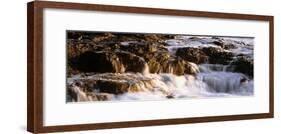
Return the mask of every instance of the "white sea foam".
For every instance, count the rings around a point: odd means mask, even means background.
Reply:
[[[251,58],[253,58],[254,37],[218,37],[198,36],[177,36],[177,38],[168,40],[166,42],[168,45],[165,47],[173,54],[175,54],[177,49],[180,48],[192,47],[194,48],[213,47],[221,47],[213,43],[214,41],[223,40],[223,42],[227,45],[233,45],[237,48],[226,50],[238,55],[241,54],[243,54]]]
[[[193,98],[216,97],[241,96],[250,96],[254,94],[253,80],[249,79],[246,75],[239,73],[233,71],[233,66],[229,65],[209,64],[202,64],[198,66],[200,71],[196,76],[191,75],[187,75],[178,76],[171,73],[149,74],[149,67],[146,65],[142,73],[127,73],[117,74],[111,73],[105,74],[91,74],[86,76],[76,75],[71,77],[67,79],[67,82],[70,86],[75,80],[90,79],[94,80],[96,79],[103,80],[107,80],[125,82],[134,82],[134,80],[122,79],[123,78],[136,78],[140,80],[145,79],[149,79],[151,83],[147,84],[144,82],[140,82],[137,86],[144,89],[139,92],[130,92],[119,95],[113,95],[112,100],[160,100],[174,98]],[[247,38],[219,37],[213,38],[215,37],[196,36],[196,39],[192,36],[179,36],[175,39],[170,39],[165,42],[169,45],[165,46],[173,55],[178,48],[189,47],[194,47],[198,48],[207,47],[221,47],[212,43],[219,38],[223,40],[226,44],[232,44],[236,46],[236,48],[226,50],[238,55],[238,54],[242,54],[246,55],[251,58],[253,58],[253,38]],[[77,93],[82,100],[87,99],[84,93],[77,86],[74,88],[74,92]],[[110,79],[110,77],[100,77],[100,75],[104,76],[108,75],[120,77],[120,79]],[[128,45],[134,42],[122,42],[121,45]]]
[[[132,76],[137,77],[140,79],[152,79],[152,86],[148,86],[144,83],[140,83],[138,86],[144,90],[140,92],[130,92],[119,95],[114,95],[113,100],[160,100],[172,98],[195,98],[218,97],[241,96],[246,96],[253,95],[253,81],[248,79],[242,82],[240,81],[247,77],[240,73],[222,72],[214,71],[210,73],[200,73],[196,76],[188,75],[177,76],[177,75],[161,73],[163,74],[148,74],[145,76],[141,74],[134,74],[130,73],[122,74],[116,74],[119,75],[131,77]],[[79,89],[78,91],[79,87],[75,86],[75,92],[79,94],[80,100],[85,100],[86,96]],[[89,78],[93,79],[95,77],[90,75]],[[86,77],[81,79],[87,79]],[[77,76],[75,79],[78,80]]]

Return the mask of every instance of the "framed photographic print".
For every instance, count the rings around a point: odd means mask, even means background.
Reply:
[[[27,128],[29,132],[40,133],[117,128],[207,122],[267,118],[273,118],[273,27],[273,16],[226,13],[135,7],[73,3],[36,1],[28,3],[28,18],[28,76],[27,91],[28,115]]]

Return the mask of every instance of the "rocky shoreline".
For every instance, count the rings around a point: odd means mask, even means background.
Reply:
[[[173,98],[173,95],[166,90],[157,87],[154,80],[145,76],[149,74],[161,74],[166,73],[175,75],[180,77],[186,75],[196,77],[200,71],[200,65],[208,63],[214,65],[230,66],[232,72],[241,73],[248,79],[253,79],[253,59],[246,54],[236,52],[231,50],[237,50],[239,45],[245,46],[250,45],[243,42],[233,41],[218,37],[198,37],[194,36],[183,39],[182,35],[143,34],[111,33],[72,32],[68,32],[67,39],[67,75],[68,79],[67,86],[67,95],[68,101],[83,101],[106,100],[111,100],[116,95],[128,93],[141,92],[146,89],[153,93],[155,89],[160,92],[167,98]],[[74,76],[79,76],[79,79],[73,80]],[[189,42],[194,45],[188,46]],[[197,42],[199,46],[194,46]],[[77,89],[79,86],[79,92]]]

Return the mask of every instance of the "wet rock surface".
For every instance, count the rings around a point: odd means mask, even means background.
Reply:
[[[149,35],[122,35],[124,36],[109,34],[88,34],[84,35],[77,33],[69,33],[70,38],[68,42],[68,61],[70,66],[68,74],[73,75],[79,73],[84,73],[93,72],[100,73],[111,72],[115,73],[134,72],[138,72],[143,73],[148,66],[150,73],[173,73],[177,75],[190,74],[196,74],[196,72],[191,70],[188,64],[193,61],[186,58],[182,58],[172,57],[171,56],[167,48],[165,48],[165,40],[175,38],[173,35],[157,35],[153,34]]]
[[[150,77],[148,77],[138,74],[131,74],[125,73],[121,74],[117,73],[105,73],[101,74],[86,74],[89,76],[79,76],[79,78],[74,78],[68,79],[68,83],[67,92],[68,100],[73,101],[79,101],[77,100],[83,101],[106,100],[114,99],[114,95],[118,95],[126,93],[132,93],[148,91],[150,92],[159,91],[164,95],[168,95],[168,90],[165,88],[161,88],[157,87],[156,82],[155,80]]]
[[[176,35],[153,34],[105,33],[77,32],[68,32],[67,37],[67,74],[69,81],[67,84],[67,99],[69,102],[74,101],[103,101],[116,99],[116,95],[144,92],[148,91],[151,92],[160,91],[164,98],[175,98],[165,89],[159,88],[155,81],[148,77],[144,77],[148,74],[161,74],[165,73],[172,74],[178,77],[184,77],[188,75],[195,77],[202,76],[202,64],[209,72],[216,71],[228,71],[245,75],[245,79],[241,80],[237,80],[235,87],[239,87],[241,83],[249,82],[248,77],[253,79],[254,69],[252,53],[253,48],[249,43],[218,37],[198,37],[196,36],[188,37]],[[204,77],[209,87],[217,87],[217,82],[214,86],[214,81],[210,81],[210,75]],[[240,74],[232,76],[240,78]],[[74,79],[78,74],[80,79]],[[226,91],[232,93],[232,88]],[[231,87],[231,85],[227,85],[226,88]]]
[[[208,62],[212,64],[228,64],[232,61],[234,56],[231,52],[225,51],[223,50],[225,49],[213,47],[205,47],[207,48],[202,48],[202,50],[207,56],[208,54]]]
[[[198,64],[203,63],[207,61],[208,61],[208,57],[202,50],[198,48],[187,47],[185,48],[181,48],[177,49],[176,54],[178,56],[188,61],[194,62],[194,63]]]
[[[244,56],[240,56],[231,64],[235,66],[234,71],[239,72],[240,72],[249,76],[253,78],[254,72],[254,63],[253,59],[248,58]]]
[[[136,54],[125,52],[118,52],[98,51],[88,51],[84,53],[73,59],[72,68],[76,69],[82,72],[87,72],[104,73],[108,72],[117,73],[132,72],[136,72],[143,73],[146,68],[147,64],[143,58],[135,55]]]

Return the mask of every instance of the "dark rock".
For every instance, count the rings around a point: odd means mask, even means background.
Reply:
[[[187,62],[185,65],[185,74],[190,74],[194,75],[198,73],[199,73],[199,66],[198,68],[197,64],[191,62]]]
[[[66,89],[67,99],[66,97],[67,101],[68,102],[77,102],[78,100],[78,95],[77,94],[70,85],[67,85],[67,91]]]
[[[176,98],[172,95],[167,95],[166,98],[171,99]]]
[[[100,52],[92,52],[88,51],[78,56],[75,60],[72,67],[82,72],[93,72],[104,73],[108,72],[121,73],[125,71],[123,65],[118,57],[112,53],[99,51]]]
[[[119,94],[139,92],[146,90],[139,85],[143,83],[145,83],[142,85],[147,86],[150,84],[151,80],[128,80],[120,78],[117,78],[120,80],[116,80],[116,79],[112,77],[112,79],[105,79],[99,80],[97,81],[95,86],[99,89],[99,92],[108,93],[117,95]]]
[[[105,93],[101,93],[93,92],[93,86],[91,86],[91,90],[85,90],[86,87],[87,89],[90,85],[94,85],[91,82],[87,81],[81,81],[79,82],[83,84],[81,84],[73,86],[74,85],[66,85],[68,86],[67,91],[67,102],[87,101],[102,101],[111,100],[113,98],[113,94]],[[87,83],[82,83],[85,82]],[[95,81],[94,83],[96,83]]]
[[[178,59],[173,59],[169,61],[165,64],[162,65],[161,72],[166,73],[172,73],[176,75],[192,74],[193,75],[199,72],[199,69],[197,65],[193,63],[189,62],[186,61],[180,58],[176,58]]]
[[[178,75],[183,75],[185,71],[185,66],[186,62],[184,60],[180,59],[175,59],[177,60],[170,60],[167,64],[163,65],[162,72],[166,73],[170,73]]]
[[[204,63],[208,62],[212,64],[229,64],[232,60],[234,56],[231,52],[228,52],[223,49],[219,47],[209,47],[197,48],[187,47],[185,48],[181,48],[177,49],[176,54],[176,56],[180,57],[185,60],[188,61],[198,64]]]
[[[200,40],[202,39],[196,36],[192,36],[194,37],[190,37],[189,40]]]
[[[95,43],[83,41],[75,41],[69,40],[67,43],[67,53],[68,51],[67,55],[69,59],[73,58],[87,51],[91,51],[95,50],[97,46],[96,45]]]
[[[111,33],[116,37],[115,39],[121,42],[126,41],[130,41],[145,42],[149,42],[154,43],[159,42],[157,43],[162,43],[166,40],[168,39],[172,39],[175,38],[176,35],[166,35],[162,34],[164,35],[158,34],[145,34],[131,33],[133,34],[127,33],[117,34]]]
[[[236,49],[238,47],[236,45],[232,44],[228,44],[224,46],[224,49],[228,50],[231,49]]]
[[[197,64],[203,63],[207,61],[208,58],[205,53],[198,48],[187,47],[185,48],[181,48],[177,49],[176,54],[178,56],[182,58],[187,61],[193,62]]]
[[[228,50],[229,49],[233,49],[237,48],[237,46],[229,42],[224,41],[223,39],[218,39],[220,40],[213,41],[213,45],[214,44],[221,47],[222,48]]]
[[[90,39],[91,33],[85,32],[70,31],[68,31],[67,34],[67,38],[70,39],[78,39],[79,40]]]
[[[158,52],[156,56],[155,55],[157,62],[160,62],[158,63],[163,64],[167,62],[168,62],[168,61],[171,57],[170,53],[167,51],[161,51],[163,52]]]
[[[131,53],[127,52],[115,52],[115,53],[119,58],[121,62],[125,68],[125,72],[134,72],[145,73],[146,69],[148,69],[147,66],[148,68],[146,61],[141,57]]]
[[[244,77],[242,79],[241,77],[240,83],[244,83],[248,81],[248,79]]]
[[[126,82],[118,81],[102,80],[98,80],[97,83],[97,85],[96,85],[99,89],[100,92],[102,92],[116,94],[120,94],[127,93],[129,91],[129,87],[130,87],[129,83],[125,81]]]
[[[87,97],[89,100],[87,101],[108,101],[113,99],[114,95],[113,94],[105,93],[86,93]]]
[[[159,62],[158,63],[154,57],[153,59],[152,59],[148,61],[149,71],[151,73],[159,73],[161,68],[161,64]]]
[[[170,58],[170,53],[168,52],[156,52],[158,53],[154,54],[154,56],[146,58],[146,59],[148,63],[150,73],[160,73],[163,68],[166,64],[168,64],[169,61],[171,57]]]
[[[114,37],[114,35],[110,33],[103,33],[99,34],[92,34],[92,41],[96,43],[99,43],[107,41],[111,41]]]
[[[233,60],[234,54],[230,52],[224,51],[224,49],[216,47],[204,47],[203,49],[202,47],[202,51],[208,56],[208,62],[212,64],[224,64],[224,65],[228,64]]]
[[[225,46],[224,42],[220,40],[217,40],[213,42],[214,44],[220,46],[222,48],[226,47]]]
[[[67,94],[72,101],[91,100],[109,100],[107,99],[111,94],[116,95],[118,95],[126,93],[130,93],[146,91],[150,91],[154,92],[156,90],[161,92],[165,94],[169,94],[168,93],[165,89],[161,89],[155,87],[155,83],[152,78],[147,77],[134,74],[126,73],[122,74],[108,73],[104,73],[102,74],[97,74],[88,76],[81,79],[74,80],[74,82],[70,83],[68,81],[68,92]]]
[[[82,33],[76,32],[68,32],[67,34],[67,38],[70,39],[77,39],[83,35]]]
[[[147,65],[144,59],[140,57],[130,53],[126,52],[104,52],[106,51],[90,52],[90,51],[84,53],[80,55],[74,60],[73,67],[81,72],[91,72],[104,73],[108,72],[117,73],[132,72],[136,72],[143,73],[147,66]]]
[[[231,64],[235,66],[234,71],[239,72],[240,72],[249,76],[253,78],[254,72],[254,61],[252,59],[248,58],[247,58],[243,56],[244,57],[239,57]]]
[[[122,45],[120,46],[120,50],[130,52],[140,56],[143,56],[144,54],[151,53],[155,53],[157,50],[157,44],[152,43],[140,42],[136,42],[134,43],[130,43],[127,45]]]
[[[174,37],[172,35],[168,36],[167,35],[153,34],[144,34],[144,39],[149,42],[163,42],[168,39],[172,37],[173,39]]]

